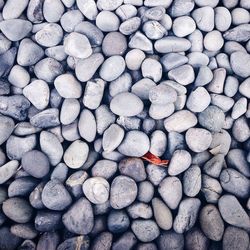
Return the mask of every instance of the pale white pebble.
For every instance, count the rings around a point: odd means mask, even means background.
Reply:
[[[179,37],[184,37],[190,34],[195,31],[196,25],[194,21],[191,17],[187,16],[177,17],[173,22],[173,24],[172,28],[175,35]]]
[[[197,26],[201,31],[208,32],[212,31],[214,28],[214,10],[212,7],[208,6],[204,7],[195,9],[192,13],[192,16],[195,21]]]
[[[13,66],[10,72],[8,77],[8,81],[13,85],[19,88],[24,88],[30,81],[30,76],[27,70],[23,67],[17,64],[18,65]]]
[[[44,17],[48,22],[55,23],[59,21],[61,17],[64,12],[64,6],[61,0],[45,0],[43,4],[43,13]]]
[[[228,30],[231,25],[232,21],[231,13],[230,12],[227,8],[220,6],[215,8],[215,25],[216,29],[222,32]]]
[[[92,53],[92,49],[90,43],[88,39],[85,35],[75,32],[71,32],[64,40],[64,45],[65,53],[71,56],[82,59],[89,57]]]
[[[250,19],[250,15],[249,11],[243,8],[236,8],[231,11],[232,19],[232,23],[236,26],[241,24],[245,24],[249,23]]]
[[[72,74],[66,73],[67,74],[63,74],[57,77],[54,82],[55,87],[59,94],[61,96],[64,98],[78,98],[81,96],[82,92],[82,88],[81,84],[77,80]]]
[[[151,79],[155,82],[159,82],[162,77],[162,67],[160,63],[157,60],[149,58],[146,58],[142,63],[141,68],[143,77],[146,77]]]
[[[216,51],[220,50],[223,46],[224,44],[224,40],[220,32],[216,30],[215,30],[206,34],[204,38],[204,46],[207,50],[212,51]]]
[[[64,161],[69,168],[76,169],[80,168],[86,161],[89,153],[89,148],[87,143],[80,140],[76,140],[71,144],[70,145],[66,150],[63,157]]]
[[[97,128],[97,126],[95,118],[92,112],[87,109],[83,109],[80,115],[78,126],[79,132],[82,138],[89,142],[93,142],[96,136]]]
[[[233,109],[232,110],[231,116],[233,119],[237,119],[241,116],[246,113],[247,109],[247,98],[245,97],[241,97],[234,105]]]
[[[68,125],[75,121],[78,116],[80,112],[80,104],[78,100],[76,99],[70,98],[68,98],[64,100],[61,107],[60,118],[61,123],[64,125]]]
[[[120,21],[116,14],[110,11],[102,11],[97,15],[96,20],[96,26],[101,30],[105,32],[117,31],[118,30],[120,25]]]
[[[23,89],[23,94],[36,108],[40,110],[45,109],[48,105],[49,104],[50,90],[47,83],[45,81],[41,80],[35,80],[33,81]]]

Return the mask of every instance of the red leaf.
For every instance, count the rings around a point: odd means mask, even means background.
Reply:
[[[142,159],[147,161],[155,165],[164,166],[166,166],[169,162],[169,160],[162,160],[157,156],[156,156],[153,154],[149,152],[147,153],[143,156],[141,157]]]

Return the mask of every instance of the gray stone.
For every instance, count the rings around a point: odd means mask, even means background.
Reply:
[[[129,51],[128,52],[125,57],[126,65],[128,69],[133,70],[139,70],[143,61],[145,58],[146,57],[144,52],[142,50],[138,49],[133,49]]]
[[[153,184],[150,183],[152,182],[146,181],[142,181],[144,182],[140,182],[138,186],[138,195],[137,197],[139,201],[147,203],[151,201],[153,197],[154,193],[154,188]]]
[[[5,215],[10,219],[15,222],[20,223],[26,223],[30,221],[32,217],[33,213],[33,209],[32,208],[27,201],[21,198],[15,197],[7,199],[3,202],[2,209]]]
[[[195,84],[197,86],[203,86],[208,84],[213,78],[213,73],[209,67],[205,66],[201,66],[199,69],[198,73],[196,77]]]
[[[249,197],[250,191],[250,183],[248,179],[244,175],[233,169],[229,168],[224,170],[223,170],[220,175],[220,182],[222,186],[223,189],[230,193],[235,195],[237,197],[241,198],[245,198]]]
[[[137,242],[137,240],[134,234],[130,231],[123,233],[122,235],[119,239],[114,242],[112,247],[113,249],[114,250],[118,250],[125,247],[129,249],[132,249],[135,245]]]
[[[21,19],[12,19],[8,20],[5,20],[0,23],[0,28],[2,33],[11,41],[18,41],[22,39],[28,35],[31,31],[32,29],[32,25],[29,21]]]
[[[153,214],[151,206],[147,204],[140,202],[135,202],[127,208],[127,211],[129,215],[132,219],[142,218],[143,219],[149,219],[151,218]]]
[[[222,154],[217,154],[208,161],[207,161],[203,167],[204,172],[212,177],[217,178],[218,178],[220,174],[223,167],[224,161],[224,155]]]
[[[201,188],[201,170],[198,165],[193,165],[186,170],[183,177],[183,191],[186,196],[190,197],[194,197],[200,192]]]
[[[199,228],[195,227],[193,228],[187,232],[185,239],[185,246],[187,249],[188,250],[193,250],[193,249],[197,250],[208,249],[209,244],[210,242],[209,240]],[[212,247],[211,249],[213,249]]]
[[[19,166],[19,162],[17,160],[14,160],[10,161],[4,164],[0,167],[0,172],[1,176],[0,180],[0,184],[2,184],[9,180],[15,173],[16,175],[17,170]]]
[[[61,16],[60,23],[63,29],[67,32],[73,32],[76,26],[83,21],[84,18],[82,12],[78,10],[70,10],[66,12]]]
[[[185,15],[190,13],[193,9],[195,5],[193,0],[177,0],[173,2],[170,8],[170,13],[172,17],[176,17]]]
[[[107,232],[103,232],[101,233],[94,239],[92,247],[93,250],[107,250],[111,249],[113,236],[111,233]]]
[[[126,37],[122,34],[119,32],[109,32],[104,38],[102,44],[102,49],[103,53],[107,56],[119,55],[123,55],[127,48],[127,44]]]
[[[173,226],[174,230],[178,233],[183,233],[187,231],[193,227],[196,222],[198,215],[199,210],[201,203],[199,199],[195,198],[187,198],[180,202],[180,203],[177,216],[175,218]]]
[[[193,11],[192,14],[193,19],[196,21],[197,26],[201,31],[208,32],[212,31],[214,28],[214,19],[215,13],[214,15],[214,10],[213,8],[209,6],[205,6],[205,7],[198,8]]]
[[[131,35],[139,29],[141,23],[141,19],[138,17],[132,17],[122,22],[119,28],[119,30],[122,34],[127,35]],[[143,45],[147,46],[151,46],[149,45],[152,44],[150,40],[146,39],[148,38],[142,34],[141,34],[140,38],[142,39],[142,43],[141,45],[142,47],[144,42],[145,44]],[[138,34],[136,35],[135,33],[135,37],[130,40],[129,44],[131,48],[135,48],[136,45],[133,43],[137,42],[135,40],[138,35],[138,39],[139,38]],[[131,40],[134,39],[134,41]],[[140,46],[139,43],[138,45]],[[139,47],[138,49],[140,49]]]
[[[129,48],[135,49],[139,49],[143,51],[148,53],[152,53],[153,51],[153,47],[152,43],[145,35],[138,31],[131,37],[129,44]],[[138,21],[138,28],[140,24]],[[135,30],[131,31],[134,32],[134,31]]]
[[[219,210],[213,205],[209,205],[211,204],[207,205],[201,209],[199,220],[201,225],[201,228],[205,235],[210,239],[214,241],[219,241],[222,239],[224,231],[224,223],[221,217]]]
[[[143,26],[143,31],[148,38],[154,40],[161,39],[167,32],[164,26],[157,21],[154,20],[150,21],[152,20],[145,22]]]
[[[62,183],[60,181],[56,180],[49,180],[51,181],[47,182],[43,189],[42,194],[42,200],[43,204],[49,209],[52,210],[61,211],[68,207],[72,202],[72,199],[69,193]]]
[[[158,191],[160,195],[164,201],[170,209],[176,209],[178,206],[181,200],[182,196],[182,185],[180,181],[177,177],[165,177],[167,178],[163,179],[158,188]]]
[[[134,130],[132,131],[127,132],[123,141],[118,148],[118,151],[124,155],[129,156],[136,157],[140,157],[147,153],[150,147],[150,142],[148,137],[144,132]]]
[[[167,72],[172,69],[178,67],[187,63],[188,62],[188,58],[185,56],[181,54],[177,53],[168,53],[162,57],[161,58],[160,60],[163,66],[163,71]]]
[[[138,239],[143,242],[150,242],[157,238],[159,236],[160,232],[160,231],[156,223],[152,220],[134,220],[131,226],[132,230]]]
[[[116,14],[110,11],[102,10],[104,11],[99,12],[99,13],[96,18],[96,25],[101,31],[105,32],[109,32],[116,31],[118,30],[120,25],[120,21]]]
[[[82,59],[77,61],[76,64],[75,70],[76,76],[80,81],[84,82],[88,81],[93,77],[97,70],[100,66],[103,63],[104,59],[103,55],[100,53],[93,53],[93,54],[88,57],[89,58]]]
[[[15,124],[13,120],[13,119],[10,118],[6,116],[0,116],[0,145],[4,143],[9,137],[13,131],[14,129]]]
[[[102,160],[98,160],[91,169],[91,175],[97,177],[95,176],[106,178],[104,179],[109,179],[116,173],[117,169],[117,163],[114,161],[104,159]]]
[[[128,206],[133,203],[136,198],[138,190],[137,186],[134,180],[129,177],[124,176],[120,175],[121,176],[118,176],[112,181],[110,193],[110,202],[111,206],[115,209],[121,209]]]
[[[227,194],[222,196],[219,200],[218,204],[219,210],[223,219],[229,224],[233,226],[236,226],[244,229],[249,230],[250,226],[250,220],[248,215],[239,202],[233,195],[227,195]]]
[[[247,141],[250,136],[250,129],[248,123],[248,122],[245,116],[242,116],[236,120],[233,125],[232,132],[233,135],[235,139],[239,142],[243,142]]]
[[[167,139],[166,135],[163,131],[159,130],[155,130],[151,135],[150,142],[150,149],[149,151],[153,154],[157,156],[162,156],[166,150],[167,144]]]
[[[162,229],[165,230],[169,230],[172,228],[173,220],[172,214],[170,209],[166,206],[164,202],[158,198],[154,198],[152,201],[152,205],[154,214],[154,217],[158,226]]]
[[[45,177],[48,173],[50,169],[49,161],[46,155],[40,151],[36,150],[32,150],[30,151],[25,153],[22,157],[22,166],[25,171],[31,175],[37,178],[41,178]]]
[[[63,3],[59,0],[55,0],[51,2],[50,0],[45,0],[43,4],[43,14],[46,21],[51,22],[55,22],[55,23],[59,21],[61,17],[64,12],[64,7]]]
[[[132,178],[137,182],[144,181],[146,178],[146,173],[143,162],[141,159],[135,158],[126,158],[121,161],[120,162],[118,166],[121,174],[128,176]]]
[[[227,31],[231,25],[232,19],[230,11],[228,10],[224,4],[225,7],[221,6],[215,8],[215,25],[216,29],[222,32]]]
[[[248,233],[244,230],[237,227],[229,226],[225,229],[224,237],[223,235],[223,240],[222,245],[223,243],[223,249],[234,250],[238,249],[239,250],[245,250],[248,248],[249,244],[249,237]]]
[[[245,78],[250,76],[249,64],[250,60],[250,55],[244,52],[238,51],[231,53],[230,62],[231,66],[234,73],[241,77]]]
[[[30,103],[28,100],[28,99],[21,95],[14,95],[10,96],[0,96],[0,112],[1,114],[9,116],[19,121],[24,121],[27,117],[28,108],[30,107]]]
[[[86,161],[89,153],[89,149],[88,144],[80,140],[76,140],[71,144],[70,145],[66,150],[63,157],[64,161],[69,168],[76,169],[80,168]]]
[[[232,111],[231,116],[233,119],[237,119],[241,116],[246,113],[247,109],[247,98],[243,97],[241,97],[234,105]]]
[[[71,232],[77,234],[81,234],[86,235],[90,233],[94,225],[94,218],[92,206],[88,200],[84,198],[80,198],[79,200],[75,202],[63,216],[62,221],[66,228]]]
[[[166,130],[169,132],[175,131],[180,133],[185,131],[192,127],[194,127],[197,123],[197,119],[195,115],[191,112],[187,110],[182,110],[175,113],[169,117],[164,120],[164,125]]]
[[[58,138],[53,133],[45,131],[42,131],[40,135],[40,146],[42,151],[48,156],[50,163],[52,166],[56,166],[61,160],[63,153],[63,149],[61,144]]]
[[[178,175],[186,170],[191,164],[191,156],[189,152],[185,150],[176,150],[173,155],[172,157],[169,165],[168,170],[169,175],[174,176]]]
[[[250,98],[250,90],[249,92],[250,86],[250,78],[248,78],[242,82],[239,87],[239,92],[244,96],[248,98]]]
[[[109,231],[115,234],[120,233],[126,232],[128,230],[130,223],[129,217],[128,216],[126,212],[122,210],[112,210],[109,214],[107,220],[107,224]]]
[[[212,140],[212,135],[208,130],[200,128],[191,128],[186,132],[185,139],[188,146],[192,151],[197,153],[202,152],[208,149],[211,144]]]
[[[184,238],[183,234],[181,234],[177,233],[172,230],[168,230],[170,231],[163,231],[157,240],[158,245],[160,249],[168,250],[177,249],[175,250],[180,250],[184,249]]]

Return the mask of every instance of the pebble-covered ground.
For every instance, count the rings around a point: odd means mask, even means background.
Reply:
[[[0,243],[0,250],[127,250],[131,249],[142,250],[249,250],[250,214],[250,52],[250,0],[0,0]],[[156,161],[146,160],[151,155],[170,162],[166,165],[156,165]]]

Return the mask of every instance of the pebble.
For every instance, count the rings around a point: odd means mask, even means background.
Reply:
[[[81,12],[82,12],[84,16],[91,20],[95,20],[98,13],[97,7],[95,1],[93,0],[86,0],[82,1],[80,0],[76,0],[77,7],[78,7]]]
[[[166,150],[167,144],[167,139],[166,135],[163,131],[159,130],[155,130],[151,135],[150,142],[150,149],[149,151],[153,154],[160,157],[161,156],[163,155]]]
[[[120,176],[115,177],[115,178],[112,182],[110,192],[110,205],[115,209],[121,209],[126,207],[133,203],[136,198],[138,190],[137,186],[135,182],[132,178],[120,175]]]
[[[215,8],[215,26],[218,31],[223,32],[227,31],[230,27],[232,22],[232,17],[230,12],[227,8],[219,6]]]
[[[122,34],[127,35],[131,35],[138,30],[141,24],[141,22],[140,18],[136,17],[132,17],[124,21],[120,24],[119,30]],[[151,42],[147,37],[140,33],[136,33],[134,37],[131,39],[129,44],[131,48],[135,48],[136,45],[140,46],[152,47],[152,43]],[[146,47],[145,49],[139,48],[137,49],[146,50]],[[143,45],[142,41],[145,43],[144,46]]]
[[[173,2],[170,8],[170,13],[172,17],[184,16],[188,14],[193,10],[194,6],[195,6],[194,1],[190,0],[178,0]]]
[[[177,112],[173,114],[169,117],[164,120],[164,124],[165,128],[168,132],[172,132],[172,131],[181,133],[196,125],[198,121],[197,120],[196,116],[191,112],[187,110],[180,110],[182,111],[177,111]]]
[[[134,204],[129,206],[127,210],[127,211],[129,215],[132,219],[142,218],[145,219],[149,219],[151,218],[153,214],[151,206],[147,204],[139,202],[135,202]]]
[[[204,6],[206,7],[203,7],[196,9],[192,12],[192,16],[196,23],[198,28],[202,31],[207,32],[211,32],[214,28],[215,20],[214,22],[215,15],[214,10],[213,8],[209,6]]]
[[[64,47],[65,53],[69,55],[77,58],[84,59],[88,57],[92,54],[92,49],[88,39],[85,35],[75,32],[71,32],[64,40]]]
[[[190,93],[186,103],[187,108],[191,111],[194,112],[201,112],[205,110],[209,105],[211,101],[211,98],[207,90],[203,87],[197,87],[195,90]]]
[[[100,177],[94,177],[87,179],[83,184],[82,189],[83,187],[83,192],[89,201],[90,200],[92,203],[96,204],[100,204],[104,203],[108,200],[109,196],[109,184],[104,178]]]
[[[204,47],[209,51],[216,51],[220,50],[223,46],[224,45],[224,41],[222,36],[220,32],[216,30],[213,30],[205,35],[204,40]]]
[[[24,121],[27,117],[28,108],[30,107],[30,103],[28,100],[28,99],[21,95],[13,95],[11,96],[0,96],[0,112],[2,115],[6,115],[11,117],[19,121]]]
[[[45,109],[48,105],[49,104],[50,90],[48,85],[45,81],[41,80],[34,80],[23,89],[23,94],[37,109],[41,110]]]
[[[105,86],[105,82],[101,79],[97,78],[98,79],[93,79],[92,81],[88,81],[85,87],[85,89],[83,99],[83,103],[87,108],[92,109],[97,109],[100,104],[102,100]]]
[[[15,124],[12,118],[10,118],[6,116],[0,116],[0,145],[2,145],[10,136],[14,129],[15,125]]]
[[[0,179],[0,184],[2,184],[9,180],[12,176],[16,173],[19,166],[19,162],[16,160],[12,160],[4,164],[0,167],[1,178]]]
[[[24,0],[20,1],[18,7],[16,4],[15,6],[15,1],[11,0],[8,0],[5,4],[2,10],[2,15],[5,20],[7,19],[11,19],[18,18],[22,13],[24,11],[28,4],[28,0]]]
[[[11,233],[17,236],[18,237],[20,237],[26,239],[33,239],[37,236],[37,232],[33,227],[33,226],[29,224],[24,224],[22,225],[18,224],[14,224],[16,225],[12,225],[10,229]]]
[[[104,35],[102,31],[100,29],[90,22],[86,21],[84,21],[75,26],[75,32],[76,32],[80,33],[84,35],[88,38],[90,43],[92,47],[100,46],[104,37]]]
[[[139,49],[143,51],[148,53],[152,53],[153,49],[153,45],[151,41],[143,34],[140,32],[138,30],[132,37],[128,45],[129,45],[129,48],[134,49]],[[134,32],[134,30],[129,30],[129,33]],[[137,23],[138,27],[140,26],[140,22]],[[139,20],[135,19],[135,23],[136,22]],[[137,28],[135,29],[137,30]],[[123,32],[124,34],[124,31]]]
[[[23,88],[29,83],[30,79],[29,73],[26,70],[26,69],[21,66],[17,65],[15,65],[11,70],[8,77],[8,81],[13,85],[20,88]]]
[[[166,104],[175,102],[177,99],[177,93],[173,87],[163,84],[159,84],[159,85],[152,87],[149,91],[149,99],[151,103],[158,105],[164,105]]]
[[[50,169],[50,166],[49,161],[46,155],[40,151],[36,150],[31,150],[33,151],[26,152],[22,157],[22,168],[29,174],[37,178],[41,178],[45,177],[48,173]]]
[[[144,61],[145,57],[146,57],[144,52],[142,50],[138,49],[132,49],[126,54],[125,59],[127,68],[131,70],[139,70],[143,61]]]
[[[163,71],[166,72],[168,72],[170,70],[183,65],[187,63],[188,62],[188,58],[185,56],[178,53],[168,53],[162,57],[161,56],[161,60],[160,58],[163,67]]]
[[[23,39],[24,38],[30,33],[32,29],[32,25],[29,21],[21,19],[11,19],[7,20],[1,21],[0,26],[1,32],[11,41],[15,42]]]
[[[178,206],[181,200],[182,196],[182,185],[180,181],[177,177],[166,177],[166,178],[162,180],[158,188],[158,191],[160,195],[166,204],[170,209],[176,209]]]
[[[26,223],[30,221],[32,217],[33,213],[33,209],[25,199],[17,197],[12,197],[14,198],[10,198],[4,201],[2,207],[3,212],[7,217],[15,222],[20,223]]]
[[[173,27],[172,25],[173,33],[178,37],[184,37],[190,34],[195,30],[196,26],[195,22],[191,17],[185,16],[180,16],[182,17],[177,17],[173,22]]]
[[[55,0],[52,2],[49,0],[45,0],[43,4],[43,14],[46,21],[53,23],[53,22],[55,23],[59,21],[61,17],[64,12],[64,7],[63,3],[59,0]]]
[[[166,206],[164,202],[158,198],[154,198],[152,201],[152,205],[154,214],[154,217],[158,226],[162,229],[165,230],[170,230],[172,227],[173,221],[173,217],[170,209]]]
[[[184,150],[176,150],[172,156],[168,169],[168,171],[169,175],[174,176],[178,175],[186,170],[191,164],[191,156],[188,151]]]
[[[63,67],[61,63],[60,64],[57,60],[48,57],[43,59],[36,64],[34,70],[35,75],[41,80],[43,80],[49,83],[54,81],[56,78],[57,77],[63,73]]]
[[[179,233],[183,233],[187,231],[191,228],[193,227],[196,222],[198,215],[199,209],[201,205],[201,203],[199,199],[195,198],[187,198],[183,200],[180,203],[177,215],[176,216],[173,225],[175,232]]]
[[[245,78],[250,76],[249,63],[250,59],[250,55],[244,52],[238,51],[231,53],[230,62],[231,66],[234,73],[241,77]]]
[[[153,20],[151,21],[149,21],[145,22],[142,29],[145,34],[149,39],[156,40],[162,38],[167,32],[164,26],[157,21]]]
[[[200,128],[191,128],[187,130],[185,137],[186,142],[188,146],[192,151],[197,153],[202,152],[208,149],[212,141],[212,136],[210,132],[208,130]]]
[[[250,222],[249,217],[235,196],[227,194],[225,194],[219,199],[218,204],[219,210],[223,219],[229,224],[233,226],[236,226],[244,229],[249,230],[250,226]]]
[[[162,75],[162,67],[160,63],[157,60],[149,58],[146,58],[142,63],[141,68],[142,74],[144,78],[148,78],[154,80],[152,81],[157,82],[161,79]]]
[[[84,142],[80,140],[77,140],[70,144],[70,145],[65,152],[63,158],[67,166],[73,169],[77,169],[81,167],[86,161],[89,153],[89,146]]]
[[[146,173],[143,161],[141,159],[135,158],[127,158],[122,160],[121,160],[118,166],[120,173],[123,175],[129,176],[137,182],[144,181],[146,178]]]
[[[152,200],[154,193],[154,189],[153,184],[150,183],[152,182],[147,181],[143,181],[139,183],[138,188],[138,195],[137,197],[139,201],[146,203],[150,202]]]
[[[117,250],[124,246],[125,246],[132,249],[135,245],[137,242],[137,240],[134,234],[130,231],[123,233],[122,235],[119,239],[114,242],[112,248],[115,250]]]
[[[102,250],[107,250],[111,248],[112,244],[113,235],[111,233],[107,232],[103,232],[99,234],[94,241],[92,246],[93,250],[99,250],[104,249]]]
[[[68,211],[64,214],[62,219],[63,223],[68,230],[73,233],[86,235],[86,234],[90,233],[94,225],[94,218],[92,206],[88,200],[84,198],[81,198],[73,204]]]
[[[190,197],[194,197],[200,192],[201,188],[201,170],[198,165],[193,165],[187,169],[184,174],[183,179],[183,191],[186,196]]]
[[[68,125],[75,121],[78,116],[80,112],[80,104],[78,100],[73,98],[68,98],[64,100],[61,107],[60,118],[61,123],[64,125]]]
[[[210,204],[205,206],[201,209],[199,220],[201,225],[201,228],[205,235],[210,239],[214,241],[219,241],[222,239],[224,231],[224,223],[221,217],[219,210],[214,205]]]
[[[183,249],[184,247],[184,238],[183,234],[176,233],[175,231],[171,230],[167,231],[164,231],[162,232],[157,240],[157,242],[159,246],[160,249],[164,249],[168,250],[175,249]]]
[[[134,116],[139,114],[143,109],[143,103],[140,98],[135,95],[135,94],[127,92],[123,92],[118,94],[111,100],[110,104],[110,108],[113,113],[122,116]]]
[[[140,157],[147,153],[150,147],[150,142],[148,136],[144,133],[140,131],[133,130],[126,133],[124,139],[118,148],[118,151],[124,155],[129,156],[136,157]]]
[[[234,119],[238,119],[238,118],[246,113],[247,109],[247,98],[243,97],[239,99],[234,105],[232,109],[231,117]]]
[[[96,20],[96,25],[101,31],[106,32],[116,31],[119,29],[120,21],[118,17],[113,12],[104,10],[97,15]]]
[[[116,56],[112,56],[106,59],[102,65],[99,73],[101,78],[106,81],[112,81],[119,77],[124,71],[125,69],[125,61],[121,56],[115,55]]]
[[[127,48],[127,44],[126,37],[122,34],[119,32],[109,32],[104,38],[102,44],[102,49],[103,53],[107,56],[122,55],[124,54]]]
[[[134,233],[139,240],[143,242],[150,242],[157,238],[159,236],[160,232],[160,231],[156,223],[152,220],[134,220],[132,223],[131,228]]]
[[[185,240],[186,240],[186,248],[189,249],[207,249],[210,242],[209,241],[209,240],[199,228],[195,227],[192,229],[188,231],[190,232],[187,232]],[[211,248],[213,248],[213,246],[211,243]]]
[[[155,42],[154,46],[157,52],[161,53],[180,52],[186,51],[190,49],[191,45],[190,41],[184,38],[181,38],[172,36],[168,36],[158,40]]]
[[[30,39],[28,38],[24,38],[20,43],[18,50],[17,59],[17,63],[22,66],[31,66],[33,65],[42,59],[44,55],[44,50],[38,44],[34,42]]]
[[[250,78],[248,78],[242,82],[239,87],[239,92],[244,96],[248,98],[250,98],[250,93],[249,89],[250,83]]]
[[[228,249],[230,250],[237,249],[244,250],[242,249],[247,249],[249,245],[249,236],[247,232],[246,231],[239,228],[238,227],[228,226],[225,230],[222,243],[224,249]]]
[[[60,161],[62,157],[63,153],[63,149],[61,144],[58,138],[53,133],[45,131],[42,131],[40,135],[40,146],[42,151],[48,156],[50,163],[52,166],[56,166]]]
[[[212,177],[217,178],[218,178],[222,170],[224,162],[224,155],[222,154],[217,154],[209,160],[207,161],[203,167],[204,172]]]
[[[237,197],[242,198],[246,198],[249,196],[250,188],[250,184],[248,179],[243,175],[234,169],[229,168],[223,170],[220,175],[220,182],[222,186],[222,188],[228,192],[233,194]]]
[[[72,203],[72,199],[69,193],[62,183],[60,181],[56,180],[49,180],[51,181],[47,182],[43,189],[41,197],[42,197],[42,202],[48,209],[58,211],[62,211]],[[56,200],[55,198],[56,196]]]
[[[100,160],[95,163],[91,170],[91,172],[92,176],[97,177],[95,176],[106,178],[104,179],[109,179],[116,173],[117,169],[117,163],[114,161],[103,159],[105,160]]]
[[[195,80],[195,86],[202,86],[206,85],[211,82],[211,81],[213,78],[213,73],[209,67],[205,66],[201,66],[199,69],[198,73]]]
[[[128,216],[126,212],[122,210],[120,211],[119,211],[114,210],[110,212],[107,219],[107,224],[109,231],[116,234],[118,233],[122,233],[127,231],[130,224],[130,221]]]
[[[239,117],[234,123],[232,130],[232,133],[234,137],[237,141],[242,142],[246,141],[250,136],[250,129],[248,125],[247,120],[244,116]]]
[[[60,23],[63,29],[67,32],[73,32],[76,26],[84,20],[83,14],[78,10],[70,10],[63,14],[60,20]]]
[[[50,47],[58,45],[61,41],[63,37],[63,32],[62,28],[58,24],[52,23],[45,25],[42,29],[35,34],[35,39],[37,43],[45,47]]]
[[[104,59],[103,55],[100,53],[94,53],[87,58],[78,60],[76,63],[75,70],[76,78],[82,82],[86,82],[90,80],[93,77],[97,70],[100,66],[103,63]]]
[[[180,66],[171,70],[168,72],[168,76],[170,80],[173,80],[185,86],[188,85],[193,82],[195,78],[194,71],[191,65],[186,64],[181,66]]]
[[[212,132],[219,132],[222,128],[224,124],[225,116],[222,110],[215,106],[210,106],[207,108],[198,115],[199,124],[203,127],[207,129]]]

